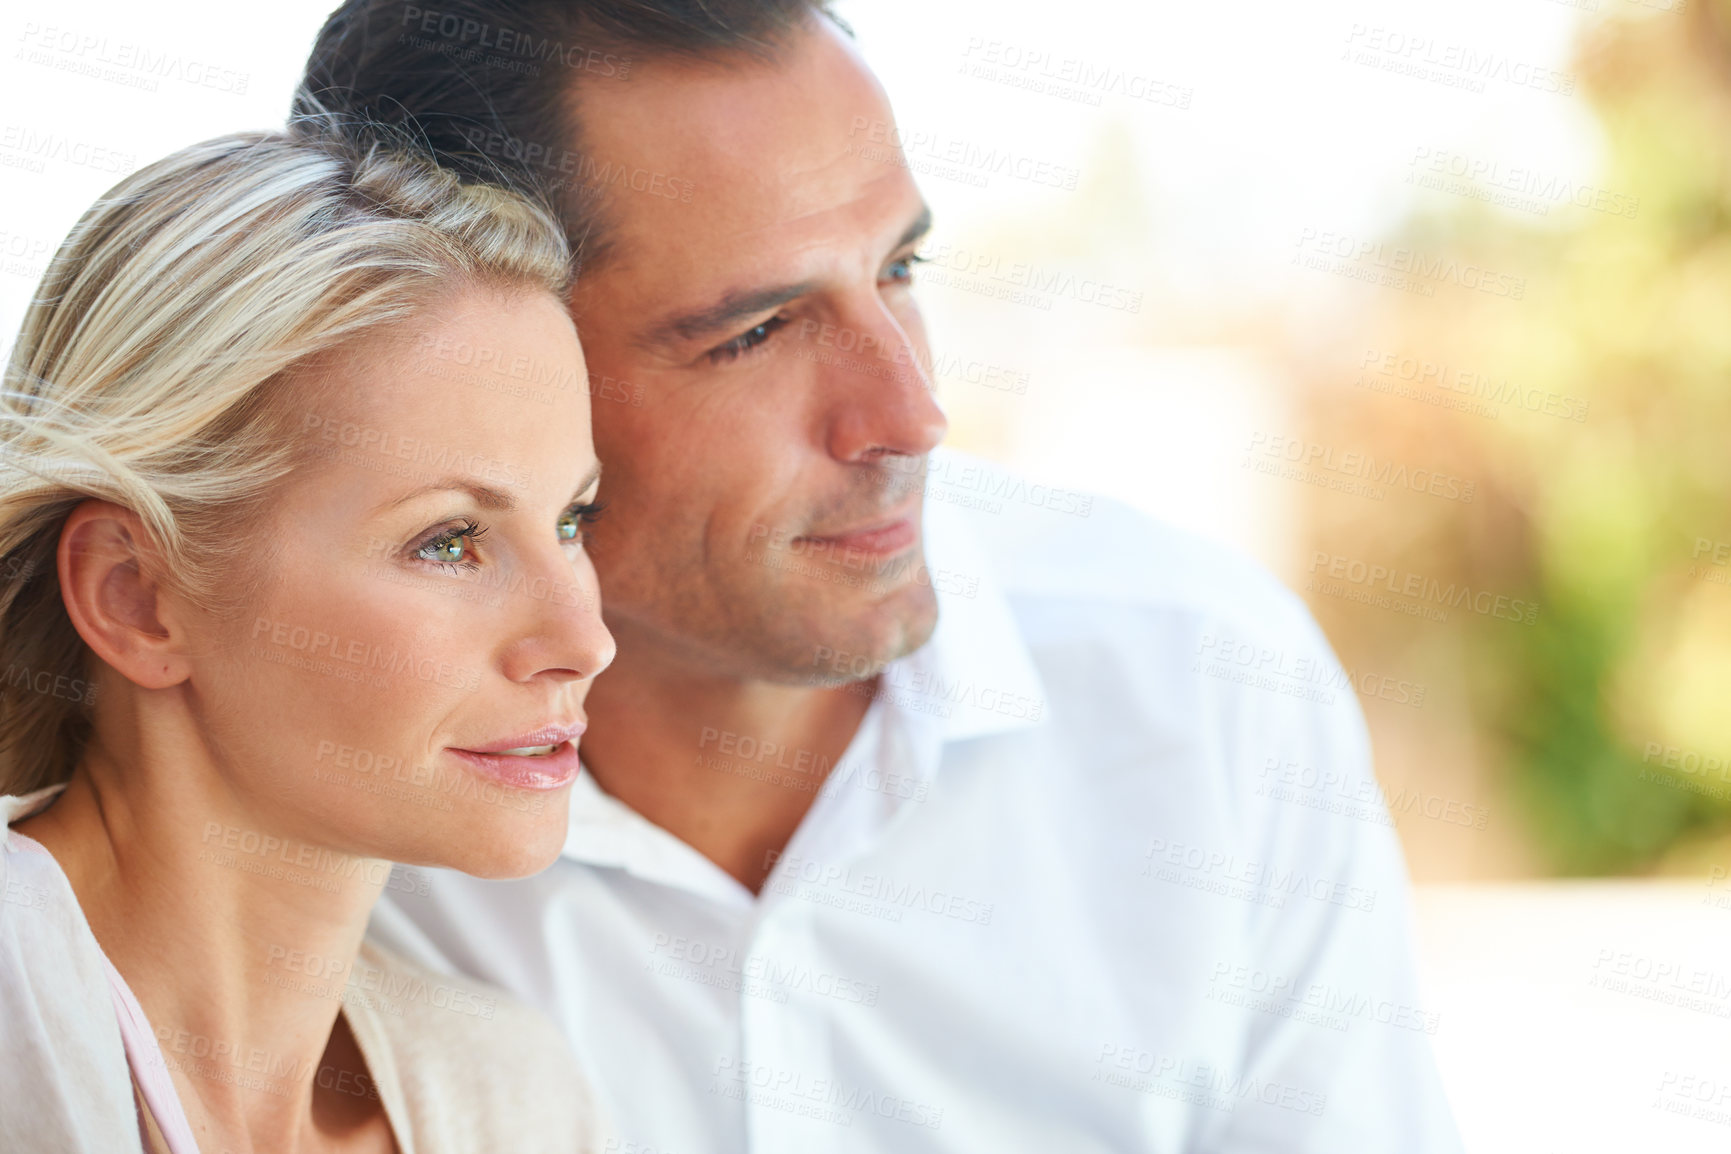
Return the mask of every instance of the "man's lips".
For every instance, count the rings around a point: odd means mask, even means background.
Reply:
[[[810,542],[822,551],[833,554],[850,552],[871,555],[888,555],[902,552],[918,542],[920,533],[914,508],[892,518],[879,520],[833,533],[809,534],[796,539],[800,542]]]

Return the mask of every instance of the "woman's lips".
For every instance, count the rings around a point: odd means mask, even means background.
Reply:
[[[580,757],[576,739],[557,743],[550,753],[532,755],[479,752],[454,748],[449,750],[483,776],[509,787],[526,790],[545,791],[567,786],[576,779],[580,770]]]
[[[586,721],[580,720],[571,723],[544,725],[536,729],[463,749],[472,752],[494,754],[555,745],[568,741],[576,741],[586,730]]]
[[[544,727],[490,742],[478,749],[452,747],[451,751],[482,775],[513,788],[532,790],[552,790],[574,781],[580,769],[578,740],[587,727],[584,722]]]

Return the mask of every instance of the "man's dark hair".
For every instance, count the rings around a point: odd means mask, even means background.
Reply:
[[[302,123],[400,142],[412,139],[466,179],[504,184],[549,201],[561,217],[581,262],[592,266],[607,244],[600,215],[610,181],[622,176],[596,164],[583,147],[576,86],[622,80],[644,59],[659,56],[716,59],[732,56],[766,59],[814,14],[834,20],[827,0],[428,0],[422,5],[393,0],[347,0],[327,19],[315,42],[293,104],[290,124]]]

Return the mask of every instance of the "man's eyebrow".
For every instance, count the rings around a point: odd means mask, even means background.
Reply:
[[[746,318],[775,309],[815,290],[817,282],[805,281],[756,289],[729,291],[717,304],[672,317],[654,326],[641,337],[639,343],[651,348],[728,331]],[[924,237],[932,228],[932,213],[929,206],[922,204],[918,216],[913,220],[892,248],[900,249]]]
[[[468,494],[480,507],[489,511],[512,513],[520,506],[516,496],[506,490],[478,483],[460,475],[450,475],[422,485],[380,506],[380,511],[399,506],[419,497],[436,492],[459,492]],[[599,480],[602,466],[597,462],[585,475],[573,492],[571,500],[574,504]]]
[[[930,232],[933,224],[933,215],[930,206],[922,203],[920,213],[904,232],[894,247],[899,249],[923,238]]]
[[[729,330],[744,318],[777,308],[786,303],[812,292],[817,286],[815,280],[748,290],[732,290],[713,306],[674,316],[658,324],[645,333],[640,343],[652,347],[688,340]]]

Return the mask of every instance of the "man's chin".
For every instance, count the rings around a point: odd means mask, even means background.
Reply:
[[[928,585],[912,584],[887,598],[877,599],[870,606],[840,605],[814,617],[804,645],[794,645],[787,679],[793,683],[831,688],[874,678],[890,663],[915,652],[930,640],[939,617],[936,596]]]
[[[931,637],[938,619],[938,599],[930,584],[909,578],[890,588],[865,589],[811,581],[766,583],[752,573],[751,580],[712,584],[700,598],[663,598],[637,605],[622,594],[606,601],[606,621],[621,645],[616,669],[630,667],[639,656],[660,651],[651,664],[673,663],[695,676],[811,687],[834,687],[873,678],[884,666],[921,648]]]

